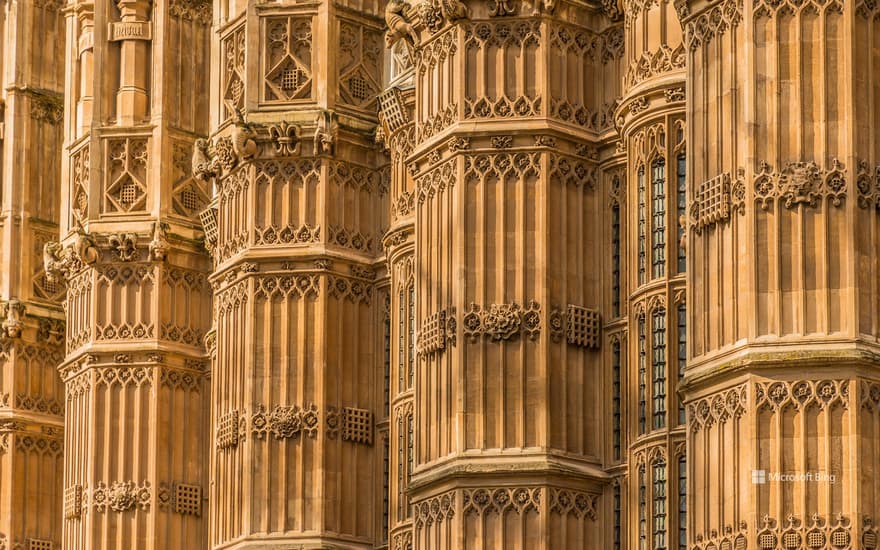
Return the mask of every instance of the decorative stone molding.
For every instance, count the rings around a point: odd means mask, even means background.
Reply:
[[[843,2],[840,0],[757,0],[753,8],[753,16],[755,19],[764,18],[771,18],[781,14],[795,14],[805,10],[817,13],[830,12],[843,13]]]
[[[499,488],[490,488],[468,489],[463,490],[463,515],[485,516],[493,514],[502,515],[510,511],[520,514],[530,511],[540,513],[542,493],[542,488],[536,487],[501,487]]]
[[[579,519],[588,518],[594,521],[597,519],[597,506],[600,495],[573,490],[556,488],[551,487],[549,490],[550,501],[549,502],[550,512],[565,516],[573,516]]]
[[[747,405],[747,388],[744,384],[700,399],[688,404],[688,417],[689,429],[691,433],[696,433],[703,429],[708,429],[716,424],[721,425],[725,423],[730,419],[739,419],[745,414]]]
[[[790,407],[800,410],[815,407],[822,409],[831,408],[837,406],[849,407],[849,380],[800,380],[798,381],[768,381],[755,383],[755,405],[758,410],[769,409],[777,411]]]
[[[686,52],[684,46],[680,45],[674,49],[664,44],[655,52],[643,52],[639,58],[632,61],[624,77],[625,87],[631,88],[648,79],[668,72],[686,68]]]
[[[815,513],[806,524],[798,516],[791,515],[786,518],[785,522],[780,524],[775,518],[765,515],[762,520],[763,527],[757,531],[757,546],[759,550],[775,550],[779,548],[801,550],[831,548],[835,550],[848,550],[853,548],[850,521],[848,517],[840,514],[831,520]]]
[[[859,207],[865,209],[872,207],[880,211],[880,164],[876,165],[872,168],[867,161],[861,160],[858,163],[857,175],[856,182],[857,180],[858,203]]]
[[[767,210],[773,202],[780,200],[789,209],[801,204],[811,207],[816,207],[820,199],[824,198],[836,207],[842,206],[847,191],[845,167],[836,159],[832,159],[831,169],[822,169],[814,162],[789,162],[782,171],[776,171],[767,163],[762,161],[754,180],[755,197],[763,210]]]
[[[56,399],[39,395],[32,395],[24,393],[16,393],[14,400],[14,407],[18,409],[27,410],[43,414],[47,414],[55,416],[59,416],[63,415],[64,409],[64,405]]]
[[[723,0],[695,17],[688,19],[684,26],[684,42],[691,51],[695,50],[714,39],[723,35],[730,29],[735,28],[741,23],[743,10],[742,0]],[[682,8],[676,4],[680,18],[683,11],[687,11],[686,7]]]
[[[748,533],[746,522],[741,521],[736,529],[731,525],[726,525],[720,535],[717,529],[711,529],[708,533],[697,533],[694,537],[694,543],[691,547],[691,550],[716,550],[720,548],[727,550],[746,550],[748,543],[747,539]]]
[[[437,311],[430,315],[422,321],[418,333],[418,342],[419,354],[423,356],[430,356],[436,353],[439,353],[446,349],[447,344],[455,347],[456,341],[457,322],[455,308],[450,308]]]
[[[169,15],[174,18],[197,23],[201,25],[210,25],[212,20],[212,2],[209,0],[170,0],[168,5]]]
[[[549,333],[553,342],[560,342],[564,336],[567,343],[572,345],[590,349],[598,349],[600,345],[601,322],[598,310],[591,309],[570,304],[563,310],[557,307],[551,308],[548,320]]]
[[[317,407],[313,404],[309,404],[301,409],[296,405],[285,406],[277,405],[267,412],[266,408],[262,405],[258,405],[255,412],[251,415],[251,431],[256,439],[264,440],[270,432],[276,440],[295,439],[302,435],[314,439],[317,435],[319,421]]]
[[[103,482],[99,482],[96,487],[90,490],[90,496],[91,504],[97,512],[103,513],[110,511],[120,513],[136,509],[149,512],[152,493],[149,481],[144,481],[140,484],[130,481],[116,481],[109,486]]]
[[[541,325],[540,305],[534,301],[530,301],[524,308],[515,303],[491,304],[485,308],[472,302],[462,320],[464,335],[469,338],[470,342],[474,343],[482,336],[491,341],[496,342],[507,341],[521,334],[534,341],[540,335]]]
[[[315,274],[297,274],[295,275],[255,275],[254,295],[255,299],[275,300],[300,299],[306,298],[315,299],[320,295],[320,276]]]
[[[455,491],[450,491],[414,504],[414,520],[416,531],[434,524],[440,524],[451,520],[455,515]]]

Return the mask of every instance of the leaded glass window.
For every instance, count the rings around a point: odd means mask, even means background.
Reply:
[[[657,159],[652,164],[652,278],[658,278],[664,276],[665,272],[666,258],[665,250],[666,244],[666,201],[665,160]]]
[[[659,309],[652,314],[652,386],[653,408],[653,429],[665,428],[666,420],[666,325],[665,310]]]
[[[666,463],[663,461],[659,461],[653,464],[652,473],[652,493],[653,501],[652,505],[653,527],[653,543],[652,550],[666,550],[667,546],[667,528],[666,524],[667,510],[666,479]]]

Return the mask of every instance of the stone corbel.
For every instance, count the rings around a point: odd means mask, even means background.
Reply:
[[[338,124],[336,120],[336,116],[333,111],[323,110],[318,115],[316,122],[316,128],[314,136],[314,144],[313,155],[317,157],[320,156],[332,156],[335,152],[336,143],[338,132]]]
[[[23,327],[23,323],[22,319],[25,313],[25,305],[16,299],[10,299],[9,301],[0,303],[0,314],[3,318],[2,324],[0,324],[0,337],[12,339],[20,338]]]

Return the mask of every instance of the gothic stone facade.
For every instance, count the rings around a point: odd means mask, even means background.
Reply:
[[[406,550],[869,550],[877,548],[880,483],[880,6],[872,0],[72,0],[0,0],[0,550],[244,550],[344,548]],[[824,473],[835,482],[758,480],[752,471]]]

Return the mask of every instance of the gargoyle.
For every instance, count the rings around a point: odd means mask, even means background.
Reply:
[[[386,45],[389,48],[402,38],[411,46],[415,46],[418,42],[418,35],[413,26],[414,14],[414,8],[403,0],[389,0],[385,9],[385,19],[388,30],[385,35]]]
[[[216,169],[212,160],[210,152],[209,143],[207,139],[200,138],[196,140],[194,144],[191,165],[192,174],[195,178],[206,181],[216,175]]]
[[[231,136],[233,149],[238,158],[244,160],[253,158],[259,150],[255,139],[256,135],[253,124],[246,122],[244,114],[240,109],[236,111],[236,121],[231,130]]]

